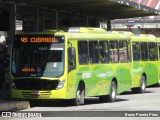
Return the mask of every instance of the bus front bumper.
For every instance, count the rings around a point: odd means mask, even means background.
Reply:
[[[12,87],[11,92],[11,98],[16,99],[67,99],[66,94],[66,88],[64,88],[56,90],[46,90],[42,91],[34,90],[21,90],[13,89]]]

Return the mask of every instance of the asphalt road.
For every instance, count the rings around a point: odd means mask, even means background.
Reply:
[[[146,93],[142,94],[132,94],[130,90],[122,94],[117,96],[117,99],[115,103],[99,103],[98,98],[86,98],[85,101],[85,105],[79,106],[71,106],[67,103],[61,102],[33,102],[31,103],[31,107],[32,108],[17,112],[24,112],[24,114],[31,114],[34,112],[38,113],[35,115],[39,116],[42,116],[42,118],[23,118],[26,120],[26,119],[33,120],[42,120],[47,119],[45,120],[52,119],[56,119],[60,120],[83,119],[83,120],[87,119],[98,120],[96,119],[105,120],[118,120],[116,119],[121,120],[123,119],[128,120],[135,120],[139,119],[140,120],[145,119],[149,120],[151,119],[155,120],[160,118],[160,87],[151,87],[146,89]],[[8,120],[10,119],[15,120],[24,119],[19,117],[17,118],[2,118]]]

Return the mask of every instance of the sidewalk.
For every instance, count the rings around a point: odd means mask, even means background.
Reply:
[[[22,110],[30,108],[30,104],[29,101],[17,101],[10,99],[10,94],[9,90],[2,89],[4,90],[0,90],[0,111],[13,111]]]

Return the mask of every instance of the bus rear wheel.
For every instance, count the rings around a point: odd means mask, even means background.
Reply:
[[[146,88],[146,79],[144,75],[143,75],[141,79],[141,82],[140,93],[144,93]]]
[[[101,103],[108,102],[115,102],[116,100],[117,90],[117,86],[115,82],[113,80],[110,86],[110,91],[109,95],[107,95],[99,96],[99,100]]]
[[[80,88],[79,86],[76,93],[76,98],[72,100],[72,104],[75,106],[77,106],[81,104],[84,104],[85,90]]]
[[[141,80],[140,87],[136,88],[132,88],[132,92],[135,93],[145,93],[146,85],[146,77],[143,75],[142,74]]]

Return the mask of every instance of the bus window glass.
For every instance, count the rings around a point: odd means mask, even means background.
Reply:
[[[160,59],[160,44],[158,44],[159,54],[159,61]]]
[[[127,47],[128,49],[127,41],[119,41],[119,54],[120,62],[128,62],[128,50]]]
[[[142,42],[141,45],[141,60],[143,61],[147,61],[148,59],[148,54],[147,43],[146,42]]]
[[[68,63],[69,69],[71,69],[75,68],[76,64],[76,52],[74,47],[69,47],[68,50]]]
[[[88,64],[88,42],[86,41],[78,41],[78,52],[79,64]]]
[[[99,51],[98,47],[99,49],[98,45],[98,41],[90,41],[89,44],[89,53],[90,59],[90,63],[98,63],[99,61],[99,52],[97,51]]]
[[[134,61],[139,61],[140,59],[140,44],[138,42],[134,42],[133,44],[132,42],[132,46],[133,58]]]
[[[99,44],[100,55],[99,58],[101,63],[108,63],[109,61],[109,52],[108,45],[108,41],[100,41]]]
[[[119,61],[118,54],[118,42],[116,41],[110,41],[109,45],[110,57],[110,61],[114,63],[118,62]]]
[[[130,41],[127,42],[128,50],[128,60],[131,61],[131,56],[132,58],[131,53],[131,45],[130,47],[131,43]]]
[[[63,64],[64,62],[64,37],[44,36],[34,36],[36,37],[30,36],[20,37],[22,36],[16,36],[15,39],[13,46],[12,63],[12,72],[14,76],[19,77],[56,77],[62,74],[63,74],[64,68]],[[54,38],[52,39],[46,39],[50,37]],[[55,40],[57,41],[52,41]]]
[[[157,59],[157,50],[156,43],[148,43],[149,51],[149,60],[151,60],[152,61]]]

